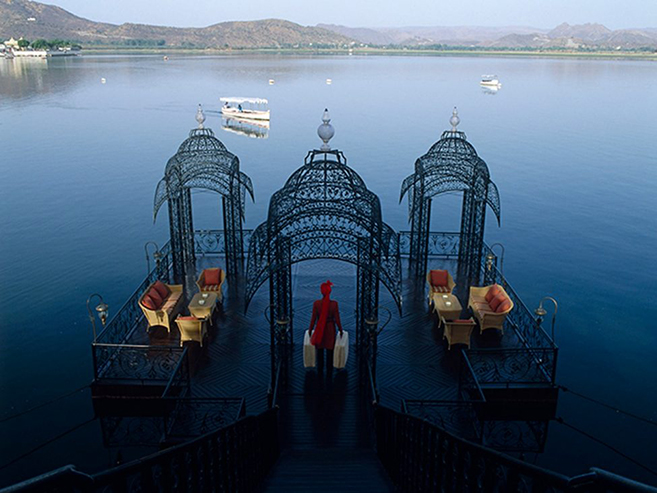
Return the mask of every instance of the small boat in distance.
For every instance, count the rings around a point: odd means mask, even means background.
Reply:
[[[488,86],[501,87],[501,83],[500,83],[497,75],[482,75],[481,79],[480,84],[484,86]]]
[[[268,108],[268,102],[266,99],[258,98],[223,97],[219,99],[223,103],[221,110],[222,116],[251,120],[270,120],[270,112]]]

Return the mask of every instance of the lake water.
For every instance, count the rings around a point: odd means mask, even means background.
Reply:
[[[657,276],[657,151],[654,140],[657,121],[657,66],[655,62],[464,57],[298,57],[286,56],[212,57],[110,56],[90,56],[56,60],[0,60],[0,419],[90,383],[92,334],[84,304],[90,293],[99,292],[116,311],[146,273],[144,243],[152,239],[162,245],[169,235],[165,216],[152,220],[153,193],[167,161],[194,126],[198,102],[207,110],[207,125],[241,161],[243,169],[253,180],[257,202],[247,204],[247,228],[264,221],[270,196],[302,162],[307,151],[320,145],[315,131],[327,106],[337,133],[331,144],[345,152],[349,163],[381,198],[385,221],[398,230],[408,229],[406,203],[398,204],[400,183],[412,171],[414,161],[446,131],[453,106],[458,106],[462,129],[488,164],[502,201],[502,227],[489,215],[485,241],[505,244],[505,274],[532,310],[545,294],[559,300],[555,340],[560,347],[557,383],[657,422]],[[567,423],[588,432],[653,469],[657,469],[657,427],[619,414],[563,393],[557,414]],[[0,423],[0,466],[92,416],[89,393],[82,392],[19,419]],[[551,423],[546,452],[532,461],[567,474],[583,473],[592,465],[656,483],[657,477],[560,423]],[[99,436],[98,425],[93,422],[1,472],[0,483],[72,462],[85,469],[104,449],[77,450],[78,435]],[[254,139],[221,130],[220,96],[252,96],[269,98],[272,117],[268,139]],[[448,194],[433,201],[432,230],[458,231],[461,196]],[[213,194],[194,195],[195,227],[220,228],[219,201]],[[477,82],[484,73],[498,73],[504,86],[496,93],[483,90]]]

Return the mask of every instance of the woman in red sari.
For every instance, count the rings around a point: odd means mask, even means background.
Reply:
[[[319,287],[323,298],[314,302],[309,331],[311,338],[311,343],[317,348],[317,365],[318,371],[323,372],[324,360],[326,355],[326,364],[327,372],[331,374],[333,367],[333,352],[335,344],[336,332],[336,325],[342,335],[343,330],[340,319],[338,304],[336,301],[330,299],[331,287],[333,284],[328,280]]]

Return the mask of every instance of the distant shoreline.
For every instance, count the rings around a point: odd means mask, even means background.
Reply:
[[[327,55],[342,56],[359,55],[432,56],[505,57],[534,58],[568,58],[597,59],[642,60],[657,61],[657,53],[602,51],[595,52],[557,51],[476,50],[441,50],[409,49],[366,48],[342,49],[255,48],[233,49],[166,48],[95,47],[83,48],[83,53],[96,54],[159,54],[163,55],[178,54],[195,55],[199,54],[237,56],[242,54]]]

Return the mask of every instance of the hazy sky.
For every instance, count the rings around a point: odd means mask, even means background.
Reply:
[[[174,26],[205,26],[223,21],[280,18],[306,25],[326,23],[371,27],[437,25],[469,25],[492,26],[524,25],[549,29],[564,21],[573,24],[592,22],[601,23],[612,29],[635,27],[657,27],[657,0],[414,0],[183,0],[42,0],[60,6],[77,15],[93,20],[115,23],[132,22]]]

